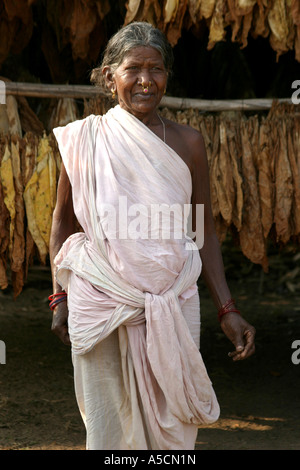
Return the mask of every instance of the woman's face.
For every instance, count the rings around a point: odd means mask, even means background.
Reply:
[[[163,96],[167,82],[167,72],[165,68],[161,53],[152,47],[136,47],[127,53],[123,61],[111,77],[112,85],[110,88],[115,90],[117,95],[120,106],[127,111],[139,118],[150,116],[155,111]],[[142,90],[148,89],[146,93]]]

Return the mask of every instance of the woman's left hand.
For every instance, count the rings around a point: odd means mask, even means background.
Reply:
[[[255,351],[255,328],[249,324],[246,320],[237,313],[231,312],[223,316],[221,322],[221,328],[225,334],[235,347],[235,351],[228,353],[229,357],[232,357],[233,361],[243,360],[251,356]]]

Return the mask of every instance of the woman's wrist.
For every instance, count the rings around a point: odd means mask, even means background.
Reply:
[[[218,319],[220,323],[221,321],[224,316],[225,315],[229,313],[238,313],[239,315],[241,314],[239,310],[235,307],[235,303],[234,299],[230,298],[219,308],[218,313]]]
[[[59,292],[52,294],[48,297],[49,303],[49,307],[52,311],[59,303],[66,301],[67,301],[67,293],[63,291],[61,292]]]

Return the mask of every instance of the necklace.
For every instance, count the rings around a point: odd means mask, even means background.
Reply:
[[[158,116],[162,124],[163,128],[163,140],[165,144],[166,142],[166,137],[165,124],[163,120],[162,119],[158,113]]]

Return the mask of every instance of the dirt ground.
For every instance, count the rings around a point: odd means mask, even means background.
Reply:
[[[292,364],[292,342],[300,339],[300,309],[299,254],[287,250],[279,254],[274,250],[270,257],[270,272],[264,275],[259,266],[254,266],[239,254],[238,250],[230,250],[223,255],[228,281],[234,297],[243,314],[257,328],[256,355],[244,362],[234,363],[226,355],[231,349],[231,345],[220,329],[213,306],[206,289],[200,282],[202,322],[201,351],[220,403],[221,415],[217,423],[209,427],[205,426],[199,429],[196,449],[202,450],[300,450],[300,365]],[[51,289],[50,273],[49,268],[36,265],[30,269],[28,280],[22,294],[14,301],[11,289],[0,293],[0,339],[6,343],[6,364],[0,365],[0,450],[80,450],[85,448],[85,431],[75,401],[70,351],[50,332],[51,316],[47,299]]]

